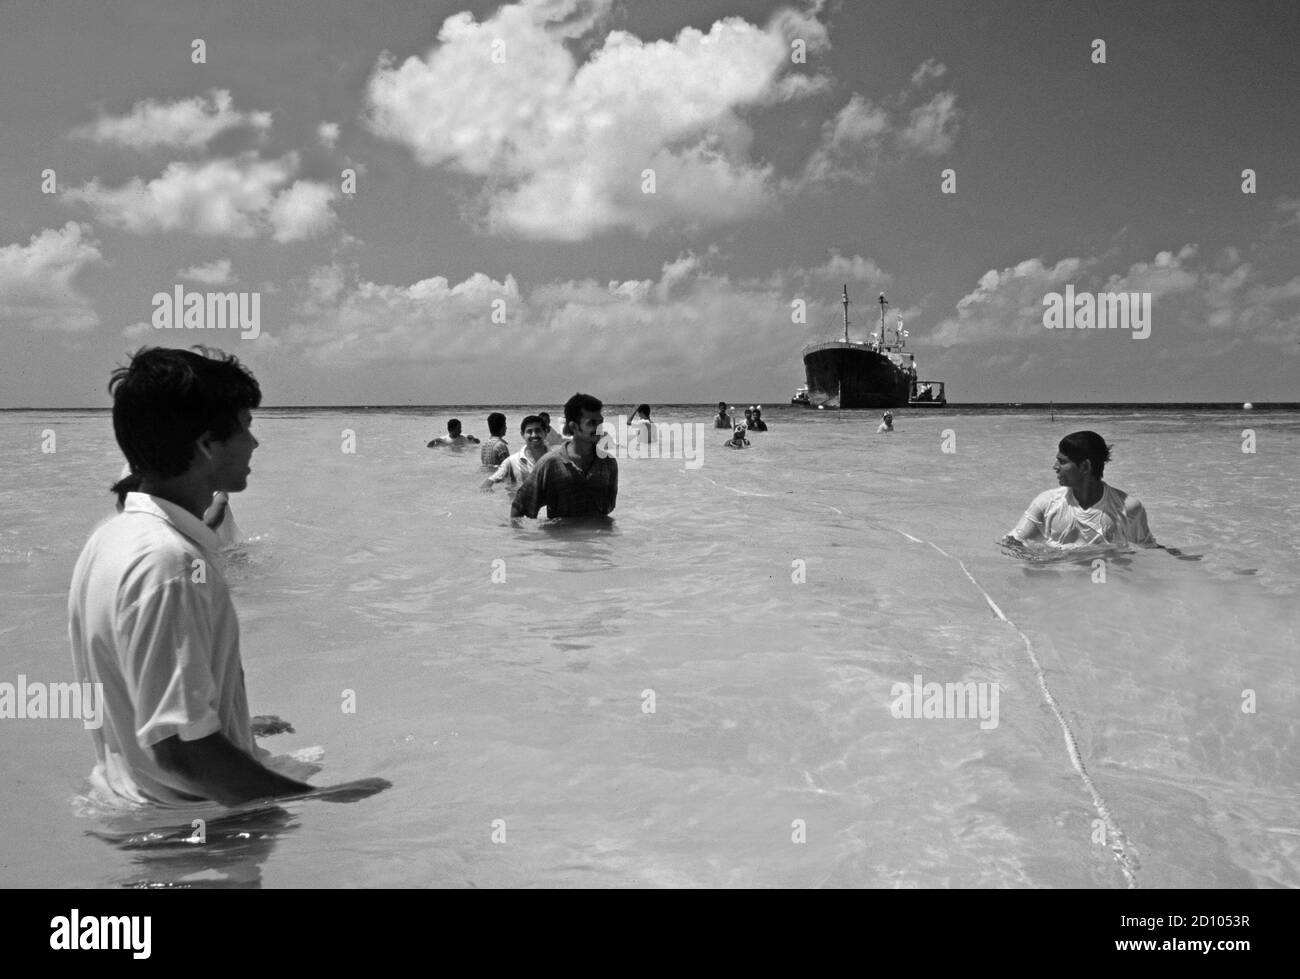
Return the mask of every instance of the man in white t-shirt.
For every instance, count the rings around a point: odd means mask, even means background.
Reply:
[[[521,434],[526,445],[518,452],[510,455],[500,463],[493,474],[487,477],[481,485],[482,490],[489,491],[498,483],[506,481],[512,490],[522,485],[537,463],[549,450],[545,440],[545,426],[538,415],[528,415],[521,424]]]
[[[238,620],[218,561],[219,541],[201,519],[216,490],[242,491],[246,486],[256,439],[251,432],[251,410],[260,404],[261,392],[254,378],[235,358],[176,349],[144,348],[112,375],[113,423],[117,441],[139,479],[139,491],[127,493],[121,513],[98,526],[76,562],[69,597],[69,632],[77,681],[103,685],[104,724],[91,732],[97,757],[91,783],[118,801],[179,806],[210,799],[231,806],[255,800],[322,792],[264,767],[256,758],[239,645]],[[335,787],[322,797],[345,802],[387,787],[377,778]]]
[[[1037,495],[1016,526],[1003,540],[1009,543],[1041,540],[1061,544],[1159,546],[1149,528],[1145,509],[1136,498],[1101,481],[1105,465],[1110,459],[1110,449],[1099,434],[1089,431],[1071,433],[1060,441],[1054,467],[1060,486]]]

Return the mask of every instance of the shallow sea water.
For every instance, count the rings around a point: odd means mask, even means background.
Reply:
[[[612,525],[511,528],[506,493],[480,494],[477,457],[424,449],[454,412],[482,437],[484,409],[261,410],[249,489],[231,499],[248,542],[227,555],[252,709],[288,718],[297,730],[262,742],[275,752],[324,747],[320,784],[381,775],[394,787],[354,805],[304,801],[225,819],[208,810],[207,844],[184,843],[193,813],[148,812],[112,819],[78,804],[94,754],[79,720],[1,720],[0,883],[9,886],[441,886],[1300,887],[1300,670],[1296,667],[1300,560],[1300,416],[1293,412],[1056,414],[899,411],[894,435],[875,436],[875,413],[776,409],[746,452],[722,449],[727,433],[706,429],[702,461],[624,459]],[[122,465],[106,412],[1,412],[0,682],[72,680],[65,607],[72,566],[93,525],[113,512],[107,489]],[[1028,564],[995,546],[1037,492],[1056,484],[1050,468],[1060,436],[1083,427],[1099,430],[1116,448],[1106,478],[1144,501],[1157,538],[1201,560],[1179,560],[1160,550],[1107,556],[1103,583],[1090,560]],[[923,682],[998,684],[998,726],[970,718],[895,718],[892,686]],[[656,421],[710,422],[709,409],[657,410]],[[1257,452],[1241,452],[1244,427],[1256,431]],[[356,432],[356,453],[340,451],[344,428]],[[57,452],[39,451],[45,429],[56,432]],[[1067,730],[1095,794],[1071,759]],[[509,410],[512,446],[523,410]]]

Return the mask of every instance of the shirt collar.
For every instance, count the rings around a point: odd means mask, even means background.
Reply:
[[[556,451],[567,465],[580,472],[582,471],[576,460],[570,454],[570,448],[572,441],[570,440],[556,447]]]
[[[170,524],[179,532],[209,552],[215,553],[220,550],[220,542],[215,533],[201,520],[179,506],[162,498],[139,492],[128,492],[125,499],[123,512],[141,512],[155,516]]]

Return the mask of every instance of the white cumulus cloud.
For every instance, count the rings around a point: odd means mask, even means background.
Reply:
[[[234,281],[232,274],[232,262],[228,259],[224,258],[205,264],[197,265],[177,271],[176,275],[179,279],[199,282],[210,285],[223,285]]]
[[[583,378],[600,379],[598,392],[725,388],[737,375],[752,379],[756,387],[792,387],[800,380],[799,351],[803,343],[839,329],[838,289],[827,287],[825,277],[848,269],[889,279],[870,259],[834,255],[824,267],[790,269],[764,279],[739,279],[713,269],[714,254],[685,253],[665,263],[651,278],[555,280],[524,287],[513,276],[493,277],[476,272],[458,283],[437,275],[403,286],[368,281],[338,263],[319,267],[298,284],[293,322],[279,334],[285,352],[321,371],[348,378],[390,368],[417,379],[411,396],[433,399],[475,397],[490,400],[538,383],[538,371],[584,384]],[[807,301],[806,323],[796,323],[791,311],[795,298]]]
[[[333,149],[337,143],[340,133],[340,127],[338,123],[332,122],[321,122],[317,128],[317,135],[320,142],[326,149]]]
[[[125,116],[102,116],[93,123],[74,130],[73,135],[99,143],[113,143],[141,150],[162,146],[196,148],[204,146],[219,133],[236,127],[245,126],[264,132],[271,128],[271,114],[267,112],[242,112],[234,109],[231,94],[228,90],[212,90],[207,97],[197,96],[172,102],[162,102],[147,99],[136,103]]]
[[[237,157],[197,163],[171,162],[160,176],[147,182],[137,177],[118,188],[103,188],[96,179],[64,193],[67,200],[86,204],[100,221],[139,235],[178,230],[209,237],[250,238],[270,231],[278,241],[290,241],[322,233],[332,225],[336,216],[330,208],[338,193],[326,184],[298,180],[288,187],[298,168],[297,154],[290,153],[278,160],[263,160],[250,152]]]
[[[955,315],[938,324],[931,339],[941,347],[1042,338],[1057,343],[1060,335],[1043,327],[1044,298],[1047,293],[1062,293],[1068,283],[1077,293],[1145,293],[1151,296],[1152,336],[1205,337],[1223,350],[1248,342],[1293,347],[1300,320],[1300,275],[1272,285],[1234,248],[1225,249],[1214,261],[1202,259],[1194,243],[1177,249],[1160,251],[1152,260],[1134,262],[1124,271],[1101,276],[1098,258],[1066,258],[1049,267],[1039,258],[1028,259],[1013,267],[985,272],[977,287],[958,302]]]
[[[367,123],[378,135],[409,146],[419,162],[484,178],[479,218],[489,231],[540,239],[579,240],[620,228],[646,233],[661,227],[716,225],[760,213],[776,205],[781,190],[769,167],[754,162],[748,151],[753,131],[742,115],[746,110],[821,90],[821,80],[791,83],[790,40],[797,34],[811,51],[826,46],[826,28],[811,15],[785,10],[763,28],[734,17],[717,21],[706,31],[686,27],[674,39],[645,42],[624,31],[611,31],[580,66],[566,44],[592,30],[612,6],[611,0],[527,0],[502,7],[481,23],[465,12],[446,19],[433,49],[423,58],[411,57],[399,65],[384,57],[369,82]],[[646,170],[653,171],[654,193],[646,193]]]
[[[87,330],[99,324],[99,318],[90,299],[76,289],[74,279],[85,267],[102,261],[98,243],[92,239],[90,226],[70,221],[59,229],[46,229],[32,236],[28,244],[12,244],[0,247],[0,321],[12,324],[22,323],[38,328],[71,331]]]
[[[926,104],[911,110],[907,124],[899,134],[899,140],[903,146],[924,155],[940,155],[950,150],[955,142],[957,134],[959,113],[956,107],[956,95],[950,92],[943,92],[934,96]]]

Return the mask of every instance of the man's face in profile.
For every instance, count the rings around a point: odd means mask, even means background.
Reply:
[[[599,430],[604,421],[602,412],[597,411],[593,412],[584,409],[581,418],[574,426],[573,433],[574,439],[586,443],[595,443],[599,437]]]
[[[1060,485],[1075,488],[1083,484],[1084,476],[1091,471],[1090,460],[1085,460],[1081,463],[1075,463],[1071,460],[1064,453],[1058,452],[1053,467]]]
[[[250,410],[243,410],[239,416],[239,426],[225,441],[213,441],[209,443],[214,468],[215,488],[237,493],[247,488],[247,480],[251,470],[251,455],[260,444],[251,431],[252,418]]]

